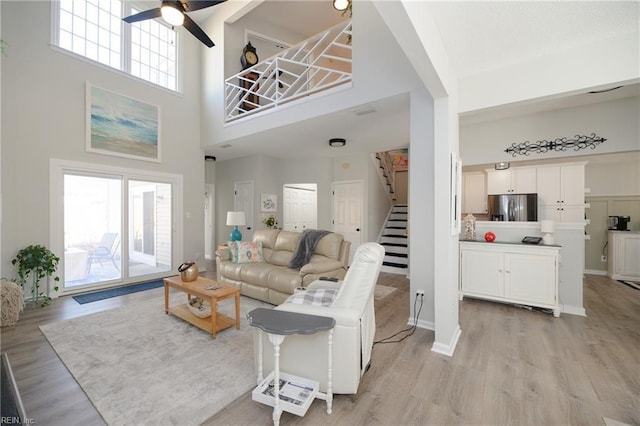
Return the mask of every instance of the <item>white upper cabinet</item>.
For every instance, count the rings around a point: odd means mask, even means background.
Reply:
[[[539,220],[554,220],[558,222],[579,222],[584,221],[585,163],[575,163],[563,165],[541,166],[537,167],[537,184]]]
[[[483,214],[487,213],[487,199],[486,180],[484,172],[468,172],[463,174],[463,184],[462,213],[470,213]]]
[[[512,193],[516,194],[535,193],[537,184],[536,179],[537,172],[535,167],[518,167],[505,170],[487,170],[487,193],[490,195],[507,194]]]

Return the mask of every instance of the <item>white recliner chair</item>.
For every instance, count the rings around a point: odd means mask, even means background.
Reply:
[[[374,291],[384,256],[384,248],[377,243],[369,242],[358,247],[351,264],[331,306],[314,306],[306,304],[284,303],[274,309],[330,317],[337,321],[333,333],[332,360],[332,393],[337,394],[356,394],[360,380],[369,365],[376,328],[374,308]],[[280,347],[280,371],[318,381],[322,392],[326,392],[328,359],[327,332],[310,335],[288,335]],[[264,372],[273,370],[273,350],[267,336],[263,333],[263,348]],[[309,286],[308,290],[334,287],[332,282],[317,282]]]

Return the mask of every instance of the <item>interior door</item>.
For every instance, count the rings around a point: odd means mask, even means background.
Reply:
[[[246,223],[244,227],[240,226],[239,229],[242,231],[243,241],[251,241],[252,239],[254,223],[254,186],[253,181],[234,182],[234,211],[245,211]]]
[[[356,249],[363,243],[364,237],[362,230],[363,224],[364,185],[362,181],[355,181],[351,182],[333,182],[333,231],[342,234],[346,240],[351,242],[351,247],[349,261],[350,263]]]

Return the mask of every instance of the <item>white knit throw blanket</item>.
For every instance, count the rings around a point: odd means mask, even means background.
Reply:
[[[18,321],[19,313],[23,310],[24,302],[22,289],[18,284],[3,278],[0,283],[0,299],[1,303],[0,310],[0,317],[1,315],[0,324],[2,326],[8,326],[13,325]]]

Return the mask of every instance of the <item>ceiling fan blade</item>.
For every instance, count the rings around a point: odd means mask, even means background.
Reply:
[[[208,47],[210,48],[214,46],[213,42],[206,34],[189,16],[185,14],[184,17],[185,17],[183,26],[192,34]]]
[[[202,9],[213,6],[224,2],[227,0],[184,0],[182,1],[185,11],[189,12]]]
[[[123,18],[123,21],[130,23],[132,23],[155,18],[161,17],[161,8],[156,8],[145,11]]]

